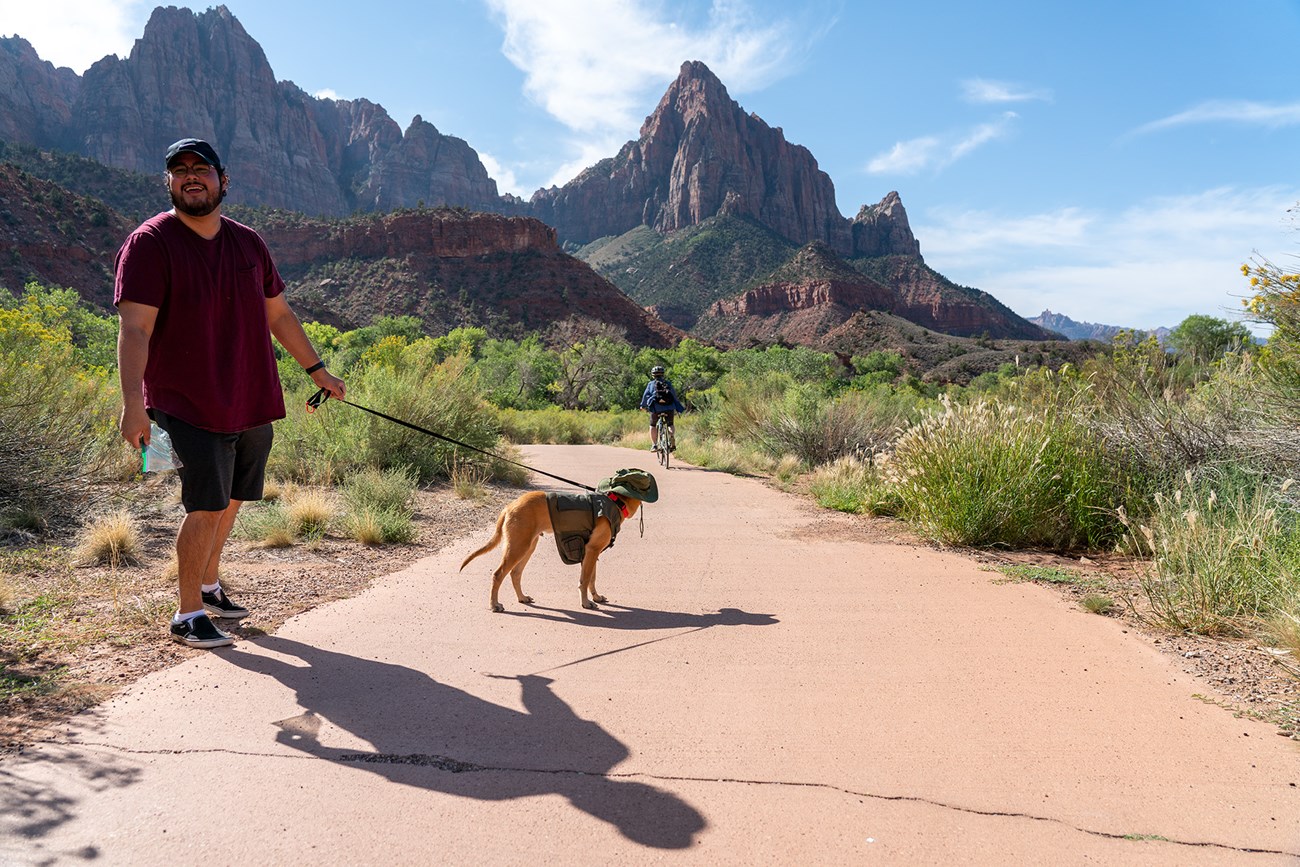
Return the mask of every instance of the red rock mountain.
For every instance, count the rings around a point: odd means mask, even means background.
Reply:
[[[702,62],[684,62],[679,74],[642,127],[639,138],[624,145],[616,156],[592,166],[563,187],[537,191],[526,206],[526,211],[556,227],[562,241],[583,244],[646,224],[661,233],[673,232],[720,214],[752,218],[798,244],[820,241],[843,255],[920,255],[897,194],[873,207],[865,207],[854,221],[846,220],[837,209],[833,184],[807,149],[787,141],[781,129],[771,127],[755,114],[747,114],[729,95],[724,85]]]
[[[878,277],[874,279],[849,266],[822,243],[806,245],[774,276],[778,279],[732,297],[715,302],[693,327],[693,335],[734,345],[774,339],[795,345],[823,346],[831,334],[842,338],[844,326],[860,311],[877,311],[893,315],[929,329],[955,335],[1027,340],[1056,339],[1057,335],[1021,319],[986,293],[957,286],[924,265],[918,257],[890,256],[873,263]]]
[[[157,7],[128,58],[104,57],[81,76],[40,61],[22,38],[0,39],[0,136],[8,141],[81,154],[111,166],[156,174],[167,144],[186,134],[211,140],[227,163],[233,181],[230,202],[290,209],[312,214],[341,215],[356,211],[453,204],[487,211],[498,208],[497,188],[475,153],[463,140],[445,135],[417,116],[404,133],[379,105],[363,100],[330,100],[311,97],[291,82],[277,82],[263,51],[223,5],[198,13],[174,7]]]
[[[894,191],[848,220],[837,211],[833,183],[806,148],[787,141],[782,131],[741,108],[703,62],[685,62],[635,140],[562,187],[537,191],[528,202],[500,194],[472,147],[417,117],[404,132],[375,102],[313,98],[291,82],[276,80],[263,50],[223,5],[198,13],[183,8],[158,7],[127,58],[105,57],[80,76],[43,62],[21,37],[0,38],[0,140],[81,155],[111,166],[157,175],[165,146],[183,134],[210,139],[226,159],[233,183],[229,203],[266,206],[320,216],[447,205],[537,219],[552,227],[563,246],[617,236],[644,225],[664,237],[723,215],[756,222],[794,245],[818,244],[842,258],[883,263],[868,275],[874,283],[803,283],[802,276],[773,277],[747,295],[718,308],[716,316],[756,318],[746,311],[786,304],[790,314],[826,305],[844,309],[894,309],[934,328],[962,333],[1041,333],[1007,309],[985,303],[983,293],[954,286],[925,267],[900,198]],[[697,302],[697,312],[720,296],[716,293]],[[545,245],[534,252],[544,260],[555,254]],[[560,296],[570,288],[556,282],[550,291]],[[892,300],[877,300],[881,286],[893,294]],[[733,255],[753,259],[752,251],[736,250]]]
[[[377,315],[413,315],[422,319],[429,333],[442,333],[461,325],[483,326],[496,336],[518,336],[527,331],[544,331],[557,322],[574,317],[607,323],[622,331],[636,346],[673,346],[685,334],[655,318],[579,260],[560,251],[554,229],[536,220],[446,208],[354,217],[346,221],[305,220],[292,214],[259,219],[257,226],[275,256],[295,306],[306,315],[351,329],[368,323]]]

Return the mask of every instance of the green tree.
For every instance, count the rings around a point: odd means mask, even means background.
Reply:
[[[1204,364],[1217,360],[1227,353],[1250,343],[1252,336],[1248,328],[1240,322],[1232,322],[1202,314],[1192,314],[1170,332],[1166,340],[1167,345],[1180,355],[1189,358],[1196,363]]]

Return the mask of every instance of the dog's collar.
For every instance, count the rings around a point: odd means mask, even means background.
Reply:
[[[608,492],[606,496],[618,506],[624,519],[629,518],[629,512],[625,504],[619,496],[612,492]]]

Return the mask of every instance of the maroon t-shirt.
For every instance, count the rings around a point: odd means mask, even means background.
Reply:
[[[200,428],[221,433],[240,432],[285,417],[285,408],[266,315],[265,300],[280,294],[285,287],[265,244],[253,229],[222,216],[219,234],[209,242],[171,213],[161,213],[143,223],[129,236],[117,254],[114,303],[135,302],[158,308],[144,379],[144,403]]]

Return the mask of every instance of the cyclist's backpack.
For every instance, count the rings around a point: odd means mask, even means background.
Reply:
[[[655,382],[655,402],[659,404],[665,404],[672,405],[674,402],[671,390],[667,382],[658,378]]]

